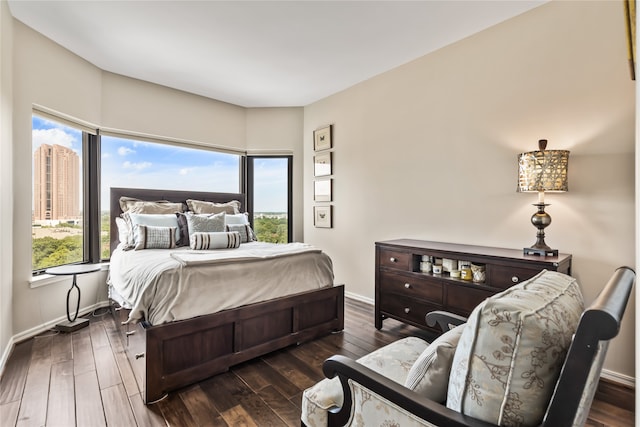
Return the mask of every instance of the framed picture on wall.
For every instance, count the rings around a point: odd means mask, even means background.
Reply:
[[[332,148],[332,125],[328,125],[318,129],[314,131],[314,151],[319,151],[327,149]]]
[[[332,206],[330,205],[328,206],[314,206],[314,226],[318,228],[332,228]]]
[[[324,201],[322,202],[332,201],[332,179],[323,179],[314,181],[314,201]]]
[[[319,153],[314,156],[314,176],[326,176],[332,174],[332,152],[325,152],[323,153]]]

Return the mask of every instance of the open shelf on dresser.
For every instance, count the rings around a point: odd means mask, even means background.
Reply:
[[[408,239],[376,242],[375,303],[375,327],[381,330],[384,318],[390,317],[421,328],[427,329],[424,318],[427,312],[438,310],[445,310],[467,317],[475,306],[486,298],[532,277],[543,269],[557,271],[571,275],[571,254],[562,254],[552,257],[525,255],[519,250]],[[449,260],[464,261],[485,266],[485,280],[481,283],[474,282],[452,277],[446,272],[439,274],[420,272],[420,263],[423,256]]]

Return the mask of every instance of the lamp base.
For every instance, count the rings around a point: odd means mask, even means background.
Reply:
[[[530,248],[524,248],[523,250],[523,254],[526,255],[549,256],[550,257],[556,256],[557,257],[559,253],[558,250],[554,249],[550,249]]]

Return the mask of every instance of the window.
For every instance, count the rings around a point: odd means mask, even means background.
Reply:
[[[237,193],[247,190],[247,210],[253,214],[252,221],[259,240],[271,242],[289,242],[291,237],[292,156],[251,156],[245,170],[245,154],[238,152],[218,150],[193,144],[182,144],[166,141],[129,139],[118,135],[98,135],[97,130],[79,122],[37,109],[32,116],[33,172],[32,268],[35,275],[50,267],[83,262],[97,263],[110,258],[109,201],[111,187],[124,187]]]
[[[278,243],[286,243],[291,241],[292,179],[292,156],[273,157],[261,156],[248,156],[248,209],[253,218],[253,227],[259,241]]]
[[[79,263],[87,260],[84,241],[83,190],[84,186],[83,171],[83,155],[86,138],[82,130],[36,115],[32,115],[33,181],[32,231],[32,270],[38,272],[50,267],[73,263]]]
[[[114,136],[101,136],[101,210],[103,237],[101,243],[101,252],[103,260],[109,258],[109,200],[111,187],[122,187],[238,193],[241,189],[242,156],[198,147],[128,139]]]

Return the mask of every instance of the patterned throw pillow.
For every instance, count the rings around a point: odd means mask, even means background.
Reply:
[[[135,231],[135,243],[134,250],[151,249],[171,249],[176,247],[176,227],[160,227],[141,225],[137,225]]]
[[[196,232],[190,235],[190,248],[195,250],[223,249],[228,248],[237,248],[240,246],[241,240],[239,233],[235,232]]]
[[[541,422],[552,394],[569,346],[584,307],[582,295],[576,280],[565,274],[544,270],[531,279],[488,298],[474,309],[470,315],[454,356],[448,387],[446,406],[458,412],[501,426],[524,426],[537,425]]]
[[[407,376],[404,386],[420,394],[429,399],[440,403],[445,402],[447,395],[447,390],[450,372],[455,351],[464,328],[466,325],[462,324],[444,333],[435,340],[425,349],[412,366]]]
[[[251,225],[245,224],[226,224],[226,230],[230,232],[238,232],[241,238],[241,243],[245,243],[257,240],[253,231],[250,226]]]
[[[136,243],[135,240],[135,232],[137,226],[141,225],[159,227],[175,227],[176,232],[175,239],[176,242],[181,239],[180,232],[177,219],[175,214],[139,214],[126,212],[121,215],[129,225],[130,229],[135,231],[134,232],[129,234],[129,246],[134,247]]]
[[[223,211],[222,213],[209,215],[202,215],[188,214],[186,215],[188,226],[188,231],[190,236],[194,233],[199,232],[201,233],[206,232],[225,232],[225,214]]]
[[[258,241],[257,237],[255,233],[251,227],[248,216],[248,213],[244,213],[234,214],[233,215],[227,214],[225,217],[225,222],[227,231],[238,231],[242,234],[244,231],[239,227],[234,227],[240,224],[248,226],[246,229],[247,238],[246,241]]]

